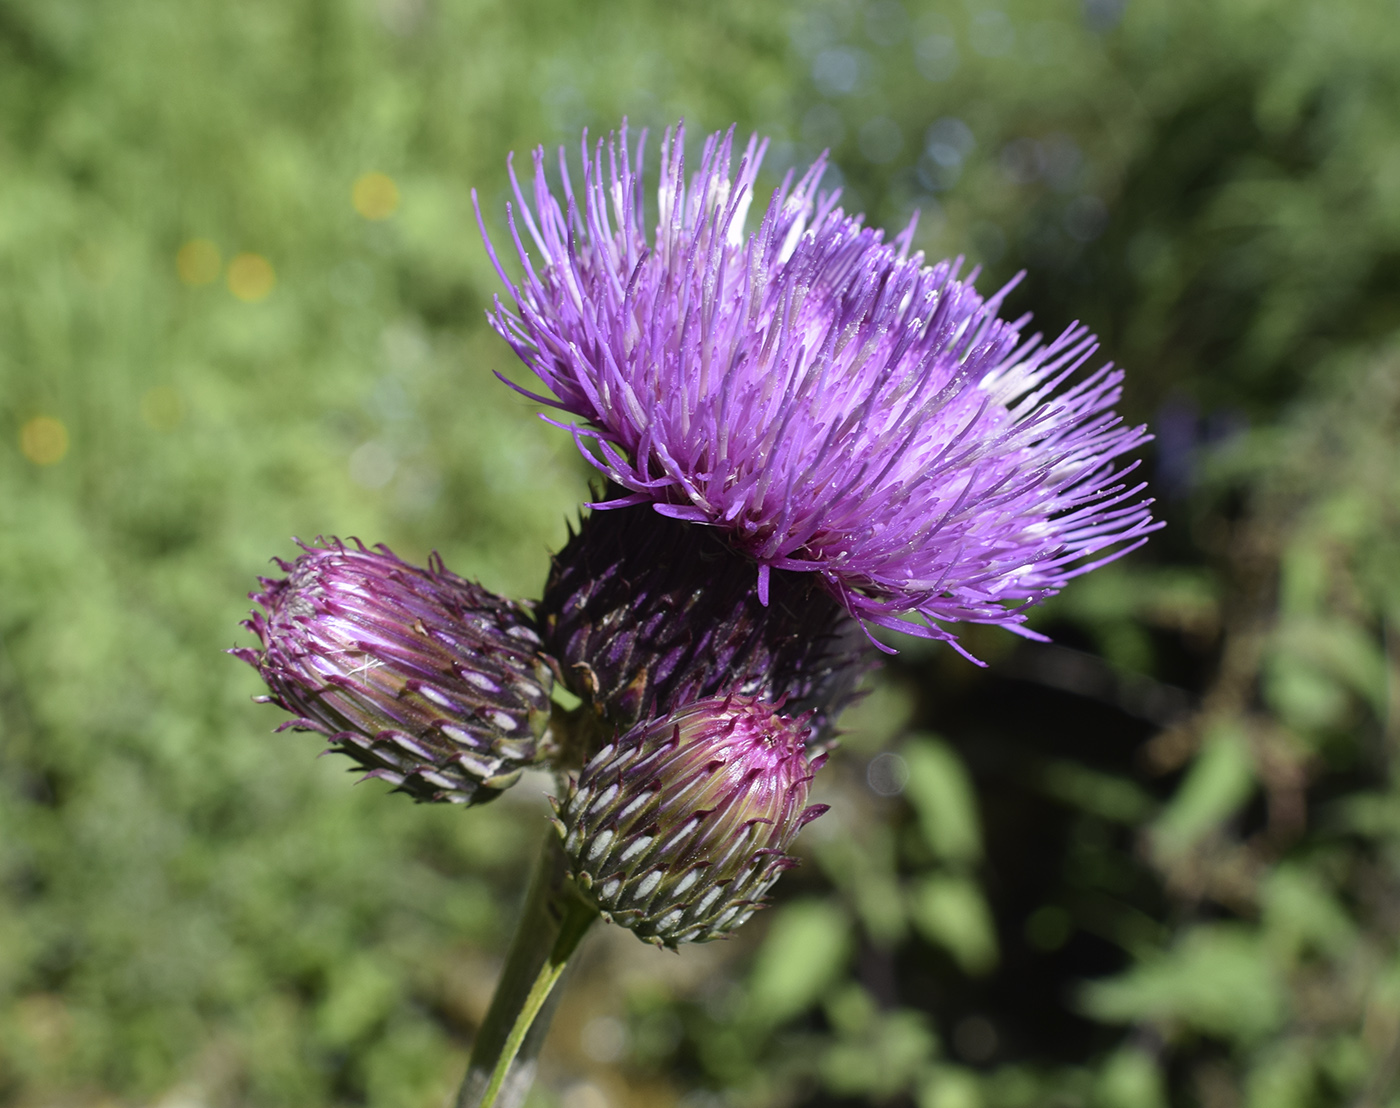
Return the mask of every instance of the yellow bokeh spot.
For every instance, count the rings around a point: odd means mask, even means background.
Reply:
[[[245,302],[251,303],[263,300],[270,294],[276,282],[275,272],[270,262],[261,255],[253,253],[241,253],[233,258],[228,267],[227,284],[234,296]]]
[[[174,388],[167,386],[158,386],[146,391],[140,402],[140,411],[143,421],[151,428],[158,431],[169,431],[178,425],[183,415],[183,405],[180,397]]]
[[[179,278],[186,284],[193,286],[207,285],[217,280],[222,269],[222,258],[217,245],[207,239],[194,239],[182,244],[176,256],[176,267]]]
[[[399,206],[400,198],[398,186],[389,176],[377,171],[361,175],[354,183],[352,190],[352,200],[355,211],[368,220],[382,220],[392,216]]]
[[[64,424],[56,418],[45,416],[38,416],[27,421],[20,430],[20,446],[25,457],[35,464],[45,466],[55,464],[64,458],[69,448],[69,434]]]

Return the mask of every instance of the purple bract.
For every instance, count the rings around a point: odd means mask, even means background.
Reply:
[[[497,301],[492,323],[555,397],[529,396],[583,421],[569,426],[587,459],[628,494],[602,507],[650,502],[660,514],[720,529],[731,546],[756,562],[759,594],[766,604],[770,570],[814,571],[851,614],[866,623],[951,642],[953,621],[1021,624],[1027,607],[1055,593],[1069,579],[1135,548],[1156,525],[1120,457],[1150,437],[1113,413],[1123,373],[1108,366],[1075,376],[1096,349],[1096,339],[1077,324],[1049,343],[996,316],[1008,288],[984,299],[960,273],[960,261],[928,265],[912,250],[913,224],[892,242],[836,206],[839,193],[818,192],[825,159],[776,189],[756,232],[745,227],[766,142],[751,137],[733,174],[734,132],[707,138],[697,174],[686,181],[683,127],[667,131],[661,150],[658,226],[649,243],[642,200],[643,140],[630,150],[625,124],[619,136],[590,149],[585,135],[583,188],[576,194],[561,150],[562,203],[548,187],[543,149],[536,151],[532,205],[511,172],[518,204],[507,216],[524,277],[513,283],[488,240],[488,250],[515,303],[514,312]]]

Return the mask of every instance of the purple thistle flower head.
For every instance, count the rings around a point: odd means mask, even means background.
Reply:
[[[745,225],[766,143],[754,136],[739,154],[732,131],[707,138],[697,171],[687,181],[682,125],[662,139],[656,231],[648,237],[643,207],[643,139],[630,148],[625,123],[620,134],[591,148],[584,136],[582,188],[576,193],[561,149],[562,202],[547,184],[543,149],[537,150],[531,201],[511,170],[517,203],[507,218],[524,276],[512,282],[488,237],[487,250],[515,305],[497,303],[491,322],[554,397],[524,394],[579,420],[567,424],[584,456],[625,493],[597,508],[649,503],[660,514],[718,529],[731,546],[754,562],[762,601],[773,569],[816,573],[837,601],[863,623],[952,642],[946,624],[968,621],[1019,627],[1029,606],[1054,594],[1067,580],[1135,548],[1157,526],[1121,458],[1150,437],[1114,414],[1123,373],[1108,366],[1077,374],[1096,349],[1096,339],[1077,323],[1049,342],[997,316],[1009,287],[985,299],[955,261],[929,265],[912,249],[913,223],[892,242],[837,206],[839,194],[818,191],[825,158],[777,187],[756,229]]]

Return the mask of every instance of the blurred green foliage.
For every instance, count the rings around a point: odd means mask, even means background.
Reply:
[[[482,319],[496,285],[477,240],[469,188],[500,227],[507,153],[632,121],[772,133],[775,173],[830,146],[849,203],[889,227],[921,209],[920,246],[984,266],[984,289],[1029,270],[1010,303],[1050,330],[1083,318],[1131,373],[1123,410],[1158,431],[1147,469],[1169,526],[1142,553],[1080,581],[1036,617],[1053,647],[974,628],[966,640],[989,668],[914,643],[887,664],[820,785],[833,810],[803,834],[808,861],[736,941],[662,957],[618,931],[593,940],[562,1007],[536,1100],[561,1107],[886,1104],[936,1108],[1394,1108],[1400,1100],[1400,783],[1396,782],[1400,502],[1400,9],[1390,0],[840,0],[606,5],[452,0],[130,1],[0,0],[0,1104],[37,1105],[441,1105],[465,1065],[545,813],[539,777],[478,812],[415,807],[373,782],[356,788],[308,736],[273,737],[254,674],[227,657],[255,575],[297,535],[355,534],[529,597],[586,489],[586,468],[492,373],[517,371]]]

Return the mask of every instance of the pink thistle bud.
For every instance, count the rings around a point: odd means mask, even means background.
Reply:
[[[782,872],[797,863],[786,852],[802,826],[827,810],[825,805],[807,806],[809,782],[826,755],[808,756],[803,743],[810,732],[810,719],[782,715],[774,706],[749,696],[710,697],[638,726],[599,751],[585,767],[555,812],[575,880],[595,901],[605,917],[659,946],[726,936],[763,904],[763,896]]]
[[[260,638],[261,647],[230,651],[258,669],[271,691],[270,700],[295,716],[282,727],[316,731],[330,738],[332,747],[419,800],[482,803],[516,782],[523,767],[535,762],[550,713],[551,676],[528,610],[448,572],[435,553],[427,570],[404,563],[385,547],[350,549],[333,539],[323,547],[307,547],[295,563],[277,562],[289,577],[260,579],[264,591],[249,595],[263,607],[243,624]]]

